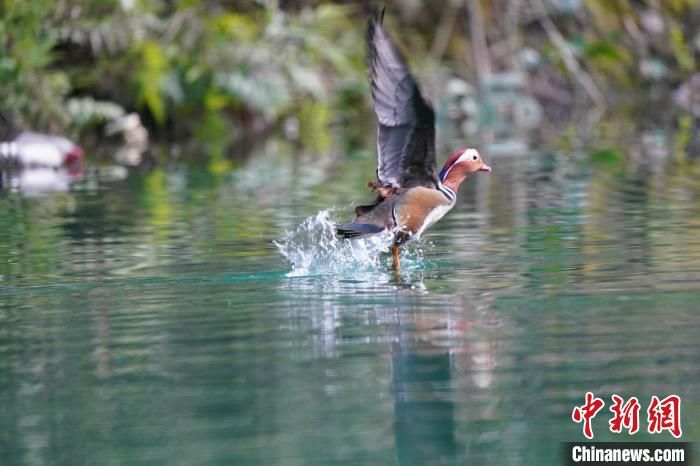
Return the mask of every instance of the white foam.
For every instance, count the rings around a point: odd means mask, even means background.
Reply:
[[[349,240],[340,237],[335,233],[336,223],[329,218],[334,209],[326,209],[306,219],[294,229],[286,232],[282,239],[274,242],[282,256],[293,268],[286,276],[295,277],[312,275],[349,274],[360,272],[386,272],[392,263],[389,253],[393,239],[393,233],[386,231],[369,237]],[[422,259],[422,252],[418,249],[408,251],[402,246],[401,257],[403,266],[404,258],[410,257],[410,262]]]

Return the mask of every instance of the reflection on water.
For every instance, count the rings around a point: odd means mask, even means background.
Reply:
[[[327,158],[320,164],[280,142],[270,142],[240,167],[173,165],[113,180],[87,178],[64,193],[29,199],[11,191],[0,198],[0,464],[334,464],[559,464],[559,441],[581,440],[580,427],[569,420],[571,409],[589,389],[605,399],[613,392],[642,399],[676,393],[683,398],[683,431],[690,442],[700,437],[700,376],[697,303],[700,299],[700,166],[692,161],[665,162],[655,149],[632,142],[624,149],[561,149],[513,159],[495,158],[491,177],[471,177],[460,192],[460,204],[407,251],[407,266],[397,275],[387,268],[390,259],[378,245],[353,246],[330,239],[331,220],[347,217],[352,204],[371,196],[361,191],[375,162],[370,152]],[[607,432],[605,415],[593,421],[597,440],[620,439]],[[265,173],[274,173],[274,185],[253,182]]]

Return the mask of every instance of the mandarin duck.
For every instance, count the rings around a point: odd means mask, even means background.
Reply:
[[[66,167],[70,168],[82,165],[84,157],[83,149],[65,137],[50,135],[23,130],[17,126],[13,119],[0,108],[0,166],[8,164],[25,168],[39,167],[46,168],[59,168]]]
[[[400,266],[398,254],[399,246],[414,238],[419,238],[423,231],[443,217],[455,204],[459,187],[468,174],[479,171],[491,172],[491,168],[483,161],[478,151],[472,148],[460,149],[450,155],[440,172],[436,175],[435,136],[435,116],[432,107],[421,94],[417,83],[384,29],[382,22],[383,12],[377,20],[371,20],[368,28],[369,60],[373,106],[379,122],[377,143],[378,159],[376,174],[377,180],[368,184],[379,195],[372,204],[356,206],[355,211],[356,217],[350,222],[336,226],[336,231],[343,238],[365,237],[387,231],[394,232],[392,251],[394,268],[398,270]]]
[[[81,164],[84,158],[83,149],[65,137],[44,134],[26,131],[22,131],[9,141],[0,142],[0,160],[4,159],[23,167],[41,167],[52,168],[71,167]]]

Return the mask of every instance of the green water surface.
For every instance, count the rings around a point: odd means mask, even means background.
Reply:
[[[364,186],[374,171],[372,150],[341,154],[307,154],[286,143],[270,141],[236,164],[177,163],[133,172],[122,182],[89,177],[66,193],[30,198],[9,191],[0,196],[0,465],[318,465],[341,464],[414,465],[560,465],[562,441],[583,441],[581,426],[571,420],[571,411],[590,390],[607,402],[593,424],[596,440],[670,440],[670,434],[611,434],[607,428],[611,393],[641,399],[643,432],[648,398],[675,393],[682,397],[683,440],[700,439],[700,175],[698,164],[640,156],[631,145],[619,158],[586,149],[542,149],[523,157],[485,157],[495,171],[470,178],[459,192],[459,205],[405,252],[402,273],[389,271],[390,256],[382,255],[379,265],[345,262],[331,249],[302,271],[285,261],[274,244],[306,218],[334,205],[330,218],[344,221],[353,203],[371,198]],[[316,237],[302,246],[312,252]]]

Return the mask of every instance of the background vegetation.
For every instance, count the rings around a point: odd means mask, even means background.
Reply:
[[[85,137],[118,113],[137,111],[153,135],[173,139],[194,138],[220,149],[232,141],[283,126],[287,133],[313,147],[324,148],[324,127],[357,121],[368,97],[365,66],[364,24],[370,7],[367,2],[244,0],[0,0],[0,106],[19,126]],[[404,51],[419,71],[443,64],[453,73],[475,83],[486,74],[513,70],[527,73],[534,96],[564,107],[583,102],[604,105],[630,92],[671,91],[689,78],[696,68],[700,46],[700,3],[696,0],[593,0],[586,2],[567,0],[430,1],[388,2],[390,28],[400,32]],[[483,25],[483,35],[473,29],[474,23]]]

